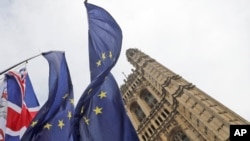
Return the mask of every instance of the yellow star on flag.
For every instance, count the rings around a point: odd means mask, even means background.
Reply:
[[[93,89],[89,89],[88,92],[88,94],[90,94],[92,90]]]
[[[72,116],[72,112],[70,111],[68,111],[68,115],[67,116],[69,119],[70,120]]]
[[[71,104],[74,105],[74,99],[72,98],[73,99],[69,99]]]
[[[100,91],[102,92],[98,95],[100,98],[101,99],[105,97],[107,97],[106,92],[104,91]]]
[[[97,115],[102,113],[102,108],[97,106],[96,107],[93,111],[95,112],[96,116]]]
[[[84,107],[82,106],[80,113],[82,114],[84,111]]]
[[[84,118],[84,122],[88,125],[89,125],[89,121],[91,120],[86,117],[82,117]]]
[[[110,60],[113,56],[112,57],[112,52],[110,50],[109,55]]]
[[[58,120],[58,125],[60,128],[60,129],[64,128],[62,127],[65,126],[65,125],[63,121],[64,120]]]
[[[63,97],[63,99],[66,99],[67,98],[69,94],[65,94]]]
[[[96,63],[97,67],[101,66],[101,60],[98,60]]]
[[[31,124],[31,127],[34,127],[38,122],[38,120],[35,120],[37,121],[33,121]]]
[[[102,59],[105,60],[106,58],[106,54],[104,53],[102,53]]]
[[[44,126],[44,130],[45,129],[51,130],[50,129],[52,125],[48,123]]]

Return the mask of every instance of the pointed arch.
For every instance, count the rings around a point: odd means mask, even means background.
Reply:
[[[140,98],[146,102],[147,104],[151,109],[156,105],[157,101],[155,97],[147,90],[149,89],[145,89],[141,90],[140,94]]]
[[[144,119],[146,115],[145,114],[142,110],[138,103],[137,102],[133,102],[130,107],[130,111],[134,113],[135,114],[137,119],[139,120],[137,121],[140,121]]]
[[[175,127],[171,130],[167,136],[170,138],[167,140],[172,141],[190,141],[188,137],[185,133],[180,126],[177,126]]]

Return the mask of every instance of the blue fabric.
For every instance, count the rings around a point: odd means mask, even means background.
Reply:
[[[20,108],[22,108],[23,100],[22,95],[22,91],[18,83],[17,79],[15,79],[14,75],[6,75],[7,77],[7,85],[8,101],[9,101],[14,104]]]
[[[48,99],[36,116],[29,127],[26,131],[21,140],[22,141],[72,141],[73,139],[71,135],[71,122],[73,118],[74,107],[73,98],[73,88],[68,68],[65,57],[64,52],[49,52],[47,53],[43,53],[43,55],[47,60],[49,64],[49,95]]]
[[[73,124],[73,131],[74,141],[139,141],[136,132],[131,123],[126,113],[118,86],[114,78],[110,72],[117,60],[120,54],[122,42],[122,32],[119,26],[109,13],[100,7],[88,3],[84,3],[87,9],[89,26],[89,54],[91,78],[91,83],[84,92],[76,106]]]
[[[27,73],[26,80],[26,86],[24,100],[28,108],[34,108],[39,106],[39,102],[38,102],[37,98],[33,89],[33,87],[28,74]]]

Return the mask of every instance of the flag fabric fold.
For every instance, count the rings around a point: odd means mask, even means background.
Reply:
[[[118,86],[113,76],[110,72],[114,65],[115,65],[120,54],[122,42],[122,32],[119,26],[114,19],[107,11],[102,8],[92,4],[85,3],[87,10],[89,26],[89,55],[91,79],[91,82],[87,88],[82,95],[77,104],[75,111],[73,125],[73,131],[74,141],[112,141],[110,140],[119,141],[139,141],[136,132],[131,123],[126,113]]]
[[[92,4],[86,3],[85,3],[87,10],[88,17],[89,33],[89,58],[90,64],[91,80],[98,77],[99,80],[102,73],[102,77],[106,76],[110,71],[115,64],[120,54],[122,42],[122,31],[120,27],[115,20],[107,11],[100,7],[98,7]]]
[[[26,70],[26,68],[23,68],[18,71],[20,72],[9,71],[5,76],[5,77],[7,84],[6,88],[4,91],[5,98],[7,99],[7,111],[5,139],[5,141],[19,141],[22,136],[39,109],[39,104],[34,91],[28,74]]]
[[[40,110],[35,117],[29,127],[24,134],[21,141],[53,141],[57,140],[64,141],[72,141],[71,130],[71,121],[73,117],[74,109],[73,88],[70,75],[64,53],[65,52],[53,51],[51,52],[43,53],[43,55],[47,60],[49,64],[49,94],[48,99]]]

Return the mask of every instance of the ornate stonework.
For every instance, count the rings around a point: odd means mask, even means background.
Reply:
[[[181,77],[165,67],[139,50],[137,49],[128,49],[126,54],[128,60],[135,68],[132,74],[130,74],[125,82],[120,88],[122,93],[124,102],[129,116],[138,134],[141,141],[224,141],[229,140],[229,124],[248,124],[248,122],[244,119],[214,99]]]

